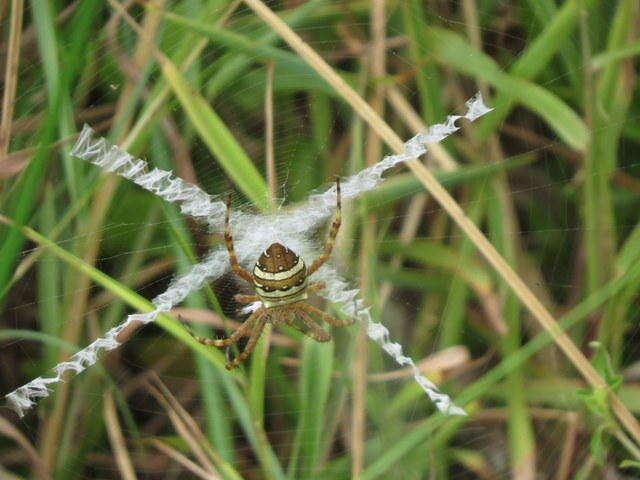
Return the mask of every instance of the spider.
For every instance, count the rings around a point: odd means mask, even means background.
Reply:
[[[341,321],[305,302],[308,297],[308,292],[322,290],[325,286],[324,282],[308,283],[308,279],[330,256],[341,222],[341,206],[340,185],[339,178],[336,182],[337,192],[336,213],[322,254],[307,268],[303,260],[293,251],[278,243],[273,243],[262,253],[254,267],[252,274],[241,267],[238,263],[229,226],[230,210],[230,199],[228,199],[225,220],[224,237],[232,268],[235,273],[254,287],[256,295],[235,295],[235,300],[241,303],[250,303],[261,301],[262,305],[250,315],[230,337],[223,339],[212,339],[196,336],[187,324],[183,323],[191,335],[200,343],[207,346],[228,347],[236,343],[242,336],[251,331],[249,339],[244,350],[234,359],[224,364],[228,370],[235,368],[251,354],[267,322],[274,324],[284,323],[319,342],[329,342],[332,337],[312,318],[314,317],[336,326],[346,326],[355,322],[355,318]],[[306,328],[297,323],[298,319]]]

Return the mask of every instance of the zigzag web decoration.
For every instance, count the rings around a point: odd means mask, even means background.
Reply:
[[[194,291],[222,276],[230,267],[227,251],[223,247],[214,249],[199,263],[192,266],[189,271],[173,280],[167,290],[152,300],[155,310],[148,312],[129,315],[124,322],[108,331],[104,335],[54,368],[55,376],[45,378],[39,377],[11,392],[6,397],[11,407],[21,416],[34,405],[37,399],[47,397],[50,392],[49,386],[61,381],[65,372],[72,371],[77,374],[96,363],[99,352],[112,350],[119,346],[118,335],[133,322],[146,323],[153,322],[160,313],[168,312]],[[197,187],[174,176],[171,172],[158,169],[147,171],[147,164],[101,138],[93,140],[93,129],[85,125],[70,154],[129,180],[167,201],[179,205],[182,213],[207,223],[212,231],[222,231],[226,204]],[[311,240],[311,233],[334,213],[336,190],[335,185],[324,192],[311,195],[305,205],[276,215],[260,215],[237,211],[232,211],[231,226],[239,262],[246,265],[254,261],[270,243],[279,242],[306,258],[315,256],[317,247]],[[365,324],[366,334],[394,359],[398,364],[412,367],[414,378],[440,411],[450,415],[467,415],[462,409],[454,405],[448,395],[439,391],[436,385],[423,376],[411,358],[404,355],[400,344],[389,340],[389,331],[383,324],[373,321],[368,308],[358,296],[359,291],[353,288],[331,267],[325,264],[315,275],[317,279],[326,282],[326,289],[319,294],[338,306],[344,315],[353,316]],[[427,152],[426,144],[439,142],[459,129],[454,123],[461,118],[473,121],[490,111],[479,93],[466,102],[467,111],[463,116],[449,115],[445,122],[431,126],[427,133],[419,133],[405,143],[403,153],[387,156],[376,164],[341,181],[342,199],[353,198],[376,187],[382,180],[382,174],[399,163],[419,158]]]

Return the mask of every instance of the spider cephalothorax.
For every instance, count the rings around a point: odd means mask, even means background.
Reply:
[[[353,323],[356,319],[339,320],[304,302],[308,297],[308,292],[321,290],[325,285],[321,282],[308,284],[308,278],[328,259],[341,223],[340,184],[337,180],[337,205],[335,217],[322,253],[308,268],[301,257],[288,248],[278,243],[271,244],[261,255],[257,261],[251,274],[239,265],[235,252],[232,235],[229,228],[230,204],[227,204],[224,235],[232,269],[242,278],[254,287],[256,296],[236,295],[235,299],[242,303],[251,303],[259,301],[262,303],[229,338],[216,340],[199,337],[192,334],[201,344],[222,347],[227,347],[235,343],[244,335],[251,333],[245,349],[232,361],[226,364],[227,369],[234,368],[247,358],[255,346],[266,323],[270,322],[275,325],[279,323],[285,323],[319,342],[328,342],[332,337],[313,319],[320,319],[335,326],[344,326]]]

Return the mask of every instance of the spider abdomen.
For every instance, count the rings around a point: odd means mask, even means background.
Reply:
[[[307,270],[303,260],[291,250],[278,243],[274,243],[261,255],[253,270],[253,282],[257,294],[267,308],[296,302],[307,298]]]

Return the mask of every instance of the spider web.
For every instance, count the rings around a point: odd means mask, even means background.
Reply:
[[[125,321],[108,331],[105,335],[54,368],[56,376],[47,378],[39,377],[8,394],[7,398],[20,416],[34,404],[33,399],[48,397],[50,385],[61,381],[65,372],[79,373],[96,363],[98,352],[111,350],[120,346],[117,337],[135,321],[144,324],[154,321],[161,312],[169,312],[192,292],[201,289],[205,282],[217,280],[229,269],[228,254],[224,248],[218,248],[210,253],[187,273],[175,279],[167,290],[152,300],[155,309],[149,312],[129,315]],[[147,163],[130,155],[114,145],[109,145],[104,138],[92,140],[93,130],[86,124],[70,154],[134,182],[168,202],[178,203],[182,213],[203,220],[215,231],[222,232],[225,204],[220,201],[214,201],[196,186],[175,177],[171,172],[156,168],[148,172]],[[278,242],[308,258],[318,254],[305,237],[330,215],[332,199],[336,196],[335,187],[325,192],[311,196],[306,206],[280,216],[264,216],[234,211],[231,222],[239,262],[249,267],[271,243]],[[438,391],[437,387],[422,374],[411,358],[404,355],[400,344],[389,339],[389,330],[380,323],[372,320],[369,310],[358,297],[358,289],[349,289],[349,284],[330,266],[322,266],[315,278],[326,283],[326,288],[319,293],[329,300],[340,304],[344,315],[357,318],[365,324],[367,335],[377,343],[402,366],[411,366],[414,378],[442,412],[453,415],[464,415],[464,410],[452,405],[448,396]],[[467,111],[463,116],[450,115],[445,123],[432,126],[427,133],[417,134],[405,143],[405,153],[387,156],[373,167],[368,168],[345,180],[342,185],[343,197],[347,200],[373,188],[382,181],[382,174],[402,162],[418,159],[427,152],[427,144],[438,143],[457,130],[456,121],[462,118],[472,121],[490,111],[484,104],[478,94],[467,102]]]
[[[322,225],[331,217],[335,207],[335,191],[331,188],[308,194],[322,185],[298,170],[297,158],[310,155],[305,122],[283,124],[278,120],[294,113],[308,121],[311,116],[306,105],[290,101],[285,104],[279,104],[275,116],[277,134],[274,142],[279,170],[277,174],[280,194],[296,201],[293,208],[281,206],[278,216],[256,215],[249,204],[239,201],[232,222],[232,230],[236,236],[238,251],[245,266],[250,266],[265,245],[277,239],[290,245],[306,259],[316,256],[323,239]],[[573,233],[582,228],[574,219],[577,214],[566,198],[554,198],[561,207],[548,215],[558,215],[560,228],[554,231],[538,228],[535,222],[539,210],[524,202],[544,198],[547,191],[552,196],[572,188],[572,171],[564,167],[554,152],[555,142],[539,148],[535,143],[525,148],[524,153],[539,154],[540,168],[536,170],[514,171],[515,181],[509,189],[510,194],[523,202],[521,216],[529,220],[515,233],[526,245],[544,252],[548,274],[544,282],[562,296],[564,291],[568,296],[575,287],[561,261],[561,251],[551,256],[546,245],[559,246],[564,250],[572,247]],[[176,123],[187,139],[191,140],[195,167],[202,188],[197,190],[166,175],[150,166],[128,176],[139,180],[137,187],[122,186],[123,198],[131,202],[150,202],[151,194],[133,193],[136,189],[147,188],[168,202],[177,200],[178,192],[190,192],[180,201],[183,214],[200,219],[207,227],[207,234],[220,231],[224,206],[219,197],[201,193],[207,191],[219,192],[230,188],[221,169],[210,160],[210,154],[191,129],[190,122],[179,110],[175,114]],[[225,120],[255,160],[262,157],[261,136],[264,129],[259,106],[254,103],[255,93],[264,89],[264,69],[257,67],[246,77],[232,80],[236,90],[233,95],[216,99],[213,108],[225,115]],[[159,311],[167,311],[187,295],[187,291],[222,275],[228,268],[226,253],[222,248],[210,253],[193,271],[179,275],[172,281],[173,272],[166,272],[161,280],[138,287],[147,298],[158,298]],[[167,227],[166,222],[156,223],[135,222],[135,215],[128,213],[124,201],[114,207],[115,217],[126,219],[107,226],[104,231],[88,234],[104,236],[107,244],[99,262],[107,264],[119,256],[123,260],[137,253],[129,248],[130,237],[141,230]],[[394,325],[395,315],[412,318],[421,316],[421,306],[415,303],[412,294],[402,291],[392,297],[392,304],[387,314],[375,313],[375,317],[388,325],[398,343],[390,343],[386,331],[374,326],[369,333],[386,345],[392,355],[399,357],[398,345],[407,343],[410,338]],[[352,285],[357,275],[333,265],[318,273],[317,279],[326,281],[335,288],[326,294],[327,299],[341,306],[344,311],[366,309],[366,305],[354,300],[355,291]],[[494,427],[478,421],[459,430],[459,446],[461,450],[476,448],[481,451],[483,443],[494,445],[504,440]],[[56,379],[66,367],[76,372],[95,362],[100,349],[108,350],[117,346],[116,336],[122,330],[110,330],[113,334],[92,344],[95,348],[64,363]],[[459,241],[462,234],[453,230],[436,231],[422,229],[417,239]],[[352,121],[351,113],[335,108],[328,131],[339,133]],[[385,204],[375,204],[380,212],[379,223],[397,224],[406,218],[406,214],[397,210],[384,210]],[[23,398],[45,396],[49,388],[46,374],[32,392],[27,388],[25,397],[14,396],[18,405],[31,406]],[[540,447],[538,463],[541,470],[553,462],[555,445]],[[550,438],[560,439],[564,431],[563,423],[559,422],[538,427]],[[117,85],[120,77],[108,72],[104,77],[94,79],[97,91],[104,91],[107,84]],[[438,206],[429,205],[425,212],[425,223],[435,224],[442,213]],[[510,475],[504,458],[491,458],[501,479]],[[176,374],[164,373],[163,378],[181,385],[187,385],[187,373]],[[238,290],[233,279],[223,275],[219,280],[220,290]],[[329,142],[323,151],[313,153],[325,161],[339,148]],[[128,366],[146,368],[146,361],[133,361],[132,346],[125,354]],[[415,410],[411,420],[421,420],[424,412],[423,401],[414,400]],[[306,81],[305,75],[287,73],[281,75],[287,82],[298,83]],[[128,317],[127,322],[148,322],[154,314],[135,314]],[[440,407],[448,405],[429,382],[422,387],[435,394]],[[147,164],[159,165],[152,149],[142,154]],[[333,39],[325,43],[312,41],[312,47],[329,52]],[[621,219],[617,227],[626,231],[635,223],[635,219]],[[432,329],[433,345],[437,345],[442,328],[436,324]],[[90,146],[100,134],[91,140],[87,130],[78,145]],[[158,252],[169,251],[167,238],[154,245]],[[488,399],[495,399],[497,405],[502,405],[503,395],[498,388]],[[408,99],[416,96],[415,86],[402,86]],[[355,197],[357,188],[344,188],[344,198]],[[177,31],[167,38],[167,44],[178,44],[179,35]],[[353,180],[358,185],[379,181],[375,177]],[[489,201],[497,195],[487,184],[485,201]],[[374,366],[381,372],[389,371],[391,364],[378,363]],[[171,292],[181,292],[175,296],[154,296],[166,288]],[[204,52],[203,58],[214,60],[218,51],[213,50]],[[459,111],[462,101],[446,101],[453,110]],[[110,150],[114,157],[135,161],[116,150]],[[466,211],[473,209],[474,204],[462,199],[461,204]],[[560,391],[556,396],[570,400],[572,393]],[[358,240],[359,232],[347,232],[350,241]],[[516,112],[515,118],[531,119],[525,112]],[[449,478],[469,478],[451,470]],[[96,105],[104,99],[104,92],[93,97]],[[58,244],[68,247],[74,239],[68,238]],[[14,312],[26,308],[26,302],[13,307]],[[379,426],[369,419],[367,427],[375,430]],[[402,62],[400,55],[390,52],[391,58]],[[97,156],[88,155],[86,160],[100,162]],[[479,366],[479,372],[489,371],[490,365]],[[145,335],[165,335],[156,329]],[[471,356],[480,358],[480,352],[472,349]],[[410,352],[412,356],[425,354],[423,350]],[[232,16],[230,23],[244,15],[239,13]],[[356,29],[360,24],[353,22],[345,24]],[[632,163],[624,167],[631,172],[636,164]],[[546,84],[551,85],[561,80],[552,78]],[[150,347],[141,340],[133,345]],[[299,26],[300,33],[314,33]],[[411,272],[414,266],[407,265],[402,269]],[[121,168],[111,168],[123,177]],[[634,358],[637,351],[628,352],[629,358]],[[456,308],[447,302],[443,309]],[[589,440],[583,439],[577,442],[582,446]],[[112,165],[113,157],[102,165]],[[338,270],[347,276],[347,281],[339,275]],[[101,154],[109,151],[105,143]],[[285,443],[276,442],[276,446],[286,447]],[[537,175],[545,173],[543,182]],[[423,378],[417,371],[416,381]],[[373,386],[382,390],[391,387]],[[451,142],[447,146],[450,150],[455,144]],[[240,118],[246,112],[250,113],[248,117]],[[101,169],[91,166],[96,173]],[[27,88],[21,96],[30,93]],[[164,46],[169,50],[177,46]],[[471,331],[465,327],[464,335]],[[32,89],[43,87],[35,84]],[[362,321],[370,321],[359,316]]]

